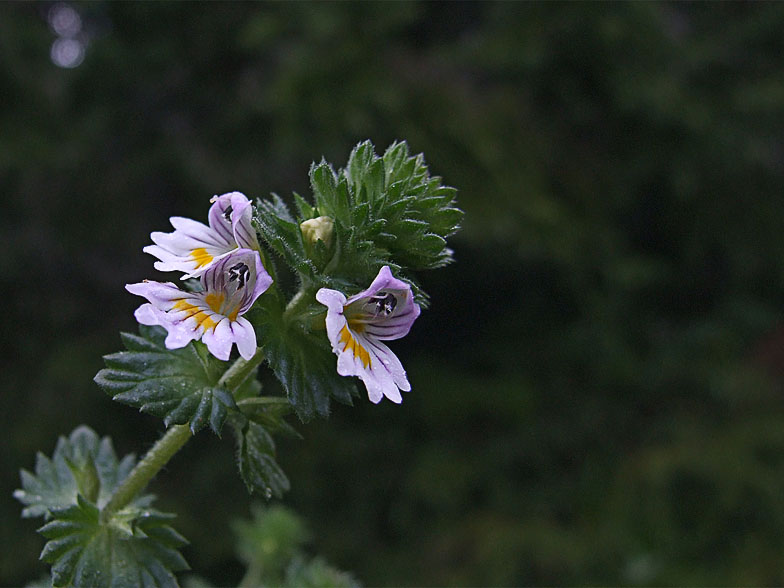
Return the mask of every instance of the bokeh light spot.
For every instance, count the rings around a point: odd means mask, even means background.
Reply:
[[[51,59],[55,65],[64,68],[74,68],[81,64],[85,55],[85,48],[83,43],[76,39],[60,37],[53,42],[51,49]]]
[[[82,25],[81,18],[76,10],[67,4],[59,3],[51,7],[48,14],[48,20],[51,27],[55,33],[63,37],[74,37],[81,31]]]

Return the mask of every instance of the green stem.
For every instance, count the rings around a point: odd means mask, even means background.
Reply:
[[[302,307],[310,303],[310,299],[312,294],[309,289],[302,288],[294,295],[287,305],[283,315],[284,320],[288,318],[292,315],[298,314]]]
[[[114,492],[109,501],[104,507],[101,514],[103,520],[108,520],[112,515],[126,506],[141,491],[169,460],[192,436],[189,425],[172,425],[165,434],[148,452],[145,456],[134,468],[118,489]]]
[[[145,456],[134,468],[103,508],[101,514],[102,520],[109,520],[111,516],[129,504],[139,492],[143,490],[152,479],[185,444],[192,436],[189,424],[171,426],[162,438],[158,440]],[[263,360],[263,353],[260,347],[250,360],[240,358],[226,370],[220,379],[218,385],[234,392]]]
[[[236,391],[261,363],[264,358],[263,350],[259,347],[249,361],[242,358],[237,359],[224,373],[218,382],[218,386],[227,389],[232,392]]]
[[[253,397],[244,399],[237,402],[238,406],[271,405],[278,404],[291,404],[287,397],[269,396],[260,396],[258,397]]]

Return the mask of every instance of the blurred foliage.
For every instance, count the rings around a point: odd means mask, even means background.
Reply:
[[[247,571],[240,584],[241,587],[276,586],[285,586],[294,588],[341,587],[351,588],[359,585],[349,574],[332,568],[321,558],[308,558],[303,552],[303,547],[309,538],[309,534],[302,520],[288,509],[277,505],[267,508],[256,505],[253,511],[253,520],[238,520],[233,523],[234,531],[238,539],[237,550],[241,559],[247,566]]]
[[[58,69],[48,58],[54,35],[46,25],[47,3],[0,6],[0,172],[5,193],[0,268],[4,299],[2,423],[0,568],[4,585],[39,577],[41,541],[10,495],[35,452],[82,422],[113,438],[121,455],[158,435],[156,419],[113,404],[91,382],[104,354],[116,349],[116,331],[132,329],[134,301],[121,287],[148,275],[151,262],[140,250],[172,214],[197,217],[211,195],[238,188],[251,197],[308,192],[308,168],[314,160],[340,161],[360,138],[385,146],[401,138],[453,187],[466,214],[463,230],[452,243],[458,263],[421,277],[432,304],[397,351],[414,386],[401,407],[360,402],[300,428],[305,440],[281,443],[278,456],[293,484],[286,501],[310,521],[318,552],[370,585],[519,585],[524,584],[781,585],[784,547],[784,315],[784,146],[782,142],[784,4],[382,3],[274,4],[76,3],[90,38],[84,63],[72,70]],[[182,553],[211,581],[235,585],[245,572],[232,553],[228,520],[248,512],[249,498],[233,471],[231,449],[203,433],[195,438],[153,487],[164,510],[178,511],[177,528],[193,542]]]

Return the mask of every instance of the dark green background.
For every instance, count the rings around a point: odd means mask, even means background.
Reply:
[[[0,4],[0,266],[2,371],[0,377],[0,582],[19,585],[45,571],[36,559],[43,542],[11,496],[21,467],[32,468],[36,449],[50,454],[57,438],[82,422],[114,438],[118,453],[144,452],[163,429],[158,420],[112,402],[91,382],[104,354],[121,349],[117,331],[135,329],[132,311],[140,302],[122,288],[145,277],[162,279],[141,249],[172,214],[204,219],[211,195],[237,189],[250,196],[308,194],[307,169],[322,156],[341,166],[355,142],[369,137],[381,149],[402,138],[459,192],[467,220],[454,242],[457,264],[419,276],[433,301],[406,339],[394,344],[414,387],[401,404],[336,406],[331,419],[299,426],[306,440],[280,442],[280,461],[294,486],[284,502],[306,518],[314,533],[313,548],[369,585],[725,585],[784,584],[784,181],[784,3],[684,3],[326,3],[76,3],[90,37],[85,61],[70,71],[52,65],[46,3]],[[230,519],[248,514],[251,501],[234,470],[232,440],[202,432],[152,485],[161,508],[179,513],[175,526],[193,542],[184,553],[197,572],[223,586],[243,575],[233,555]]]

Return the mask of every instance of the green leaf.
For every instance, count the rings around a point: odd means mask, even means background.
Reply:
[[[108,501],[111,494],[133,468],[135,457],[130,455],[119,461],[109,438],[100,439],[95,432],[84,425],[73,431],[68,438],[60,437],[51,459],[41,453],[36,454],[35,474],[21,470],[22,489],[14,491],[14,496],[26,506],[21,513],[23,517],[49,517],[50,511],[63,508],[75,504],[78,493],[92,498],[101,507]]]
[[[302,556],[294,557],[286,570],[284,586],[295,588],[357,588],[361,585],[350,573],[339,570],[320,557],[308,559]]]
[[[452,251],[445,240],[459,229],[463,214],[455,205],[455,189],[442,184],[441,177],[431,176],[422,155],[411,156],[405,142],[393,143],[381,157],[377,155],[371,142],[363,141],[351,151],[346,167],[337,171],[324,161],[311,167],[310,176],[315,202],[320,214],[331,216],[335,221],[335,252],[328,263],[317,263],[315,270],[302,268],[301,261],[289,252],[289,262],[307,280],[318,286],[335,287],[338,281],[348,282],[351,289],[358,290],[366,287],[383,265],[390,265],[398,277],[411,282],[418,302],[426,304],[427,298],[410,275],[410,271],[438,268],[452,261]],[[300,213],[310,211],[298,201]]]
[[[264,507],[257,504],[252,507],[253,520],[236,520],[232,525],[238,540],[237,545],[238,556],[246,565],[248,570],[242,584],[248,586],[276,586],[296,588],[317,587],[354,587],[359,585],[352,576],[331,566],[322,558],[308,558],[303,552],[310,535],[302,519],[289,509],[279,505]]]
[[[352,404],[352,396],[356,395],[356,386],[352,379],[339,376],[336,370],[336,358],[327,345],[316,340],[312,335],[299,330],[295,327],[266,330],[267,338],[264,348],[267,360],[286,391],[288,398],[301,420],[306,421],[317,415],[325,418],[329,413],[331,396],[344,404]]]
[[[147,508],[127,508],[108,521],[101,521],[99,508],[79,495],[75,504],[52,511],[52,520],[38,530],[48,540],[41,554],[41,559],[52,565],[52,586],[118,586],[175,587],[177,583],[174,572],[190,569],[178,549],[188,542],[167,524],[173,516]]]
[[[122,334],[127,351],[112,354],[104,357],[106,368],[98,372],[94,379],[113,399],[164,419],[165,425],[189,423],[194,434],[207,424],[218,436],[229,413],[237,409],[231,392],[216,385],[227,364],[214,358],[200,342],[193,342],[181,349],[166,349],[164,342],[166,332],[163,328],[140,326],[140,335]]]
[[[325,329],[310,333],[302,323],[320,322],[323,327],[323,307],[315,301],[315,293],[310,293],[311,304],[299,314],[290,319],[284,316],[284,303],[279,297],[271,296],[261,299],[253,309],[252,320],[257,327],[267,361],[286,392],[286,396],[299,417],[304,422],[318,415],[324,417],[329,414],[331,397],[346,404],[352,404],[352,397],[357,394],[354,379],[338,376],[336,369],[336,359],[330,348]]]
[[[309,538],[310,534],[303,520],[290,509],[278,504],[266,506],[257,503],[252,505],[252,520],[241,519],[233,521],[232,527],[237,538],[237,555],[250,568],[260,570],[264,573],[265,578],[258,578],[257,584],[265,582],[279,584],[289,562],[305,545]]]
[[[301,435],[290,425],[286,422],[284,417],[293,411],[293,407],[286,397],[278,396],[269,396],[261,397],[257,396],[238,401],[238,406],[245,417],[263,426],[271,433],[281,433],[292,438],[302,439]]]
[[[307,220],[318,216],[317,211],[314,207],[309,204],[305,199],[301,197],[298,193],[294,192],[295,205],[296,205],[299,216],[302,220]]]
[[[345,175],[354,192],[356,204],[363,202],[373,204],[377,202],[383,195],[385,183],[385,173],[383,161],[375,155],[373,145],[369,140],[360,143],[352,150],[345,171]]]
[[[314,195],[315,204],[320,214],[332,217],[333,219],[337,217],[337,177],[331,166],[326,161],[322,160],[319,164],[312,164],[309,174],[311,185]]]
[[[27,507],[22,511],[25,517],[44,516],[48,522],[38,530],[47,540],[40,558],[51,565],[53,586],[176,586],[174,572],[189,568],[177,550],[187,542],[167,524],[173,516],[150,509],[153,495],[138,495],[130,504],[107,520],[101,520],[100,510],[135,465],[135,456],[129,455],[119,461],[108,437],[101,439],[89,428],[82,426],[73,431],[68,438],[60,437],[51,460],[39,453],[34,475],[23,470],[21,474],[23,488],[13,494]],[[85,489],[97,497],[91,501],[83,495]]]
[[[246,420],[241,426],[233,423],[237,440],[237,463],[240,474],[250,494],[256,492],[268,499],[274,496],[280,498],[290,487],[289,481],[285,474],[275,460],[275,445],[273,439],[263,426],[255,422]]]

